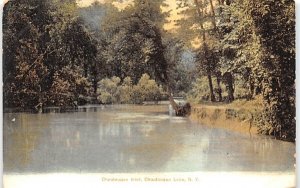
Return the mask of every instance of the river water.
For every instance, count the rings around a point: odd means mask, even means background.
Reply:
[[[243,134],[229,131],[225,129],[213,128],[191,122],[188,118],[176,117],[169,116],[168,107],[163,105],[136,106],[132,105],[113,105],[109,106],[93,106],[81,107],[75,112],[34,114],[28,113],[5,113],[3,130],[4,138],[4,174],[24,174],[61,172],[84,173],[125,173],[148,172],[257,172],[267,172],[294,173],[294,162],[295,144],[276,140],[265,136]]]

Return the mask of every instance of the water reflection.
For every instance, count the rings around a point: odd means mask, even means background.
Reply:
[[[41,131],[41,127],[35,126],[35,122],[31,122],[33,115],[35,119],[39,120],[43,119],[47,122],[47,117],[44,117],[40,114],[36,115],[28,114],[7,114],[5,115],[3,131],[4,132],[3,136],[4,144],[3,150],[4,156],[5,169],[9,170],[18,169],[22,169],[27,167],[31,164],[32,158],[31,153],[36,150],[36,146],[40,140],[42,129]]]
[[[89,108],[79,108],[77,112],[38,114],[14,113],[4,114],[4,173],[17,172],[21,173],[32,172],[151,172],[174,171],[179,172],[190,171],[294,171],[293,165],[295,161],[293,157],[295,150],[295,144],[283,142],[260,136],[249,136],[220,129],[197,125],[184,118],[172,117],[168,116],[167,106],[160,105],[158,106],[93,106]]]

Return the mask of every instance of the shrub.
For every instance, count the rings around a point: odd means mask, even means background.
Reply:
[[[164,89],[156,83],[154,79],[153,81],[148,74],[143,74],[142,76],[136,85],[133,85],[132,81],[130,77],[125,78],[121,84],[120,78],[116,77],[102,79],[98,84],[98,96],[97,98],[100,103],[109,104],[113,103],[140,104],[146,101],[157,101],[162,99],[166,97],[166,93],[162,90]]]
[[[110,104],[114,101],[111,99],[113,99],[112,95],[109,93],[105,91],[103,91],[98,97],[97,99],[103,103],[106,104]]]
[[[98,92],[99,96],[96,98],[98,99],[100,103],[108,104],[112,103],[116,103],[119,102],[120,96],[120,90],[119,86],[121,81],[121,79],[115,76],[110,79],[108,78],[102,79],[102,80],[98,82]]]

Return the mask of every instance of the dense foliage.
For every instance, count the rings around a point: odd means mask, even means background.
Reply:
[[[286,0],[282,1],[273,1],[269,0],[257,1],[240,0],[220,1],[216,1],[196,0],[192,1],[178,0],[179,4],[183,14],[188,15],[179,21],[179,25],[183,23],[185,27],[181,29],[184,34],[189,30],[194,35],[183,36],[192,39],[195,37],[201,38],[201,46],[195,50],[199,73],[199,78],[194,84],[193,89],[189,92],[189,97],[199,102],[207,100],[216,101],[216,92],[219,96],[217,100],[230,102],[237,98],[244,98],[248,100],[255,100],[259,94],[263,96],[263,104],[264,112],[257,122],[261,133],[274,135],[278,138],[292,140],[295,138],[295,34],[295,6],[293,1]],[[205,77],[209,78],[205,82]],[[210,75],[214,77],[210,79]]]
[[[157,102],[161,100],[166,100],[167,96],[162,87],[157,84],[148,74],[143,74],[139,80],[137,84],[133,84],[131,78],[127,76],[121,83],[121,79],[115,76],[110,79],[108,78],[103,79],[98,83],[99,87],[98,92],[98,99],[99,103],[106,104],[122,103],[129,104],[141,104],[146,101]]]
[[[168,96],[187,96],[191,102],[200,103],[204,101],[230,103],[237,99],[254,100],[258,98],[263,100],[263,112],[256,122],[261,133],[274,135],[278,138],[291,140],[295,138],[295,6],[294,1],[288,0],[275,1],[271,0],[176,0],[178,17],[175,28],[170,33],[164,29],[171,12],[167,10],[169,1],[161,0],[133,0],[117,1],[130,4],[122,8],[115,5],[116,1],[94,2],[88,7],[78,7],[75,0],[51,0],[47,1],[29,0],[10,0],[4,5],[3,26],[3,52],[4,108],[11,107],[27,108],[39,110],[46,106],[73,106],[86,103],[132,103],[139,104],[144,101],[164,99]]]
[[[89,34],[85,30],[80,20],[73,12],[68,14],[68,10],[75,9],[76,4],[71,2],[66,3],[62,2],[54,4],[54,2],[29,0],[23,1],[12,1],[7,2],[4,8],[3,33],[3,49],[4,53],[3,60],[4,84],[4,106],[7,107],[37,108],[46,105],[70,105],[81,95],[88,95],[90,84],[84,75],[85,70],[89,62],[96,54],[96,50]]]

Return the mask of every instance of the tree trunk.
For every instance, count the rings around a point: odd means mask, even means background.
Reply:
[[[250,77],[249,75],[249,96],[248,100],[254,99],[253,98],[255,93],[255,89],[254,80],[251,75]]]
[[[217,72],[216,76],[217,78],[218,93],[219,99],[218,101],[221,102],[223,101],[222,95],[222,91],[220,83],[221,83],[221,72]]]
[[[203,14],[202,14],[200,6],[198,0],[194,0],[194,2],[196,6],[197,9],[196,10],[199,18],[201,30],[202,30],[202,39],[204,43],[206,39],[205,35],[205,32],[203,24],[201,20],[203,18]]]
[[[87,78],[88,74],[88,67],[86,63],[85,62],[83,67],[84,69],[84,77]]]
[[[200,26],[202,31],[202,35],[203,45],[206,45],[206,39],[205,32],[202,20],[200,19],[203,19],[203,9],[201,9],[201,7],[198,1],[199,0],[194,0],[194,4],[196,5],[196,10],[199,18]],[[215,102],[215,96],[213,90],[213,86],[212,82],[211,73],[208,71],[207,75],[209,83],[210,93],[210,98],[212,102]],[[202,3],[201,4],[202,6]]]
[[[98,79],[97,78],[98,72],[96,66],[93,66],[93,69],[91,73],[92,73],[93,78],[92,82],[95,96],[97,93],[98,83]]]
[[[229,99],[228,97],[230,103],[231,102],[234,100],[234,91],[233,84],[231,81],[228,85],[228,95]]]
[[[216,101],[215,96],[213,91],[213,87],[212,80],[210,72],[207,76],[208,77],[210,92],[210,96],[211,102],[215,102]]]
[[[212,22],[214,29],[215,33],[217,28],[216,26],[216,22],[215,18],[216,18],[214,7],[212,0],[208,0],[210,1],[211,10],[212,14]]]
[[[94,93],[96,96],[97,92],[97,87],[98,89],[97,85],[98,87],[97,79],[94,78],[93,83]]]
[[[224,80],[226,84],[226,86],[228,93],[228,102],[232,102],[234,99],[234,88],[233,84],[234,80],[232,74],[229,72],[225,72],[223,76],[224,76]]]

